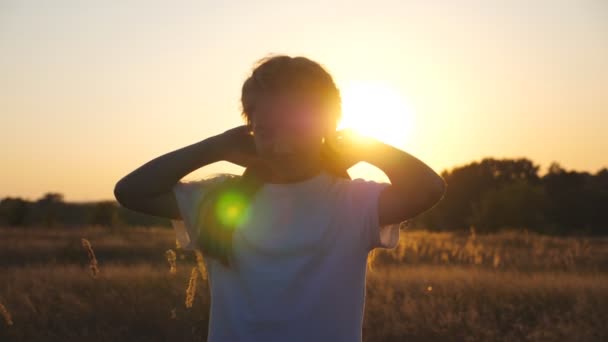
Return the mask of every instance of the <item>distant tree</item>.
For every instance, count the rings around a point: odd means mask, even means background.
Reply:
[[[592,190],[591,196],[589,200],[589,208],[590,214],[588,218],[594,228],[592,232],[599,234],[608,234],[608,168],[603,168],[597,172],[592,181],[592,184],[589,186]]]
[[[566,170],[562,168],[560,164],[557,162],[553,161],[550,165],[548,169],[548,174],[551,175],[558,175],[566,173]]]
[[[418,227],[418,221],[432,222],[432,227],[437,230],[467,230],[472,219],[475,203],[480,203],[483,195],[490,190],[497,191],[501,186],[520,180],[532,185],[541,183],[538,174],[539,167],[529,160],[524,158],[516,159],[503,159],[485,158],[480,162],[474,162],[454,169],[450,172],[444,171],[442,175],[448,185],[444,198],[433,208],[414,220],[414,225]]]
[[[504,184],[497,188],[488,189],[481,197],[479,201],[473,204],[473,210],[469,222],[476,227],[478,232],[494,232],[502,228],[517,228],[538,229],[542,227],[545,220],[545,209],[547,202],[545,191],[541,184],[531,184],[526,180],[519,180]]]
[[[543,183],[550,201],[550,205],[547,209],[547,220],[558,226],[560,231],[565,232],[608,233],[607,227],[608,223],[608,178],[606,169],[601,170],[595,175],[585,172],[567,171],[554,161],[549,168],[548,172],[543,178]]]
[[[0,200],[0,220],[5,224],[11,226],[22,226],[26,224],[29,208],[29,202],[20,198],[14,198],[8,197]]]
[[[56,225],[58,223],[60,210],[63,203],[64,196],[62,194],[53,192],[47,192],[44,196],[37,200],[35,204],[39,209],[41,213],[42,217],[42,223],[48,227]]]
[[[90,223],[97,225],[110,226],[115,226],[120,223],[118,212],[118,207],[115,201],[103,201],[95,204],[92,210],[90,219]]]

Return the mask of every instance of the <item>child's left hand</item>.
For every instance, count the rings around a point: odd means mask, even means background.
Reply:
[[[365,157],[373,147],[375,139],[362,135],[351,129],[343,129],[335,132],[335,134],[325,138],[325,147],[323,150],[323,157],[333,163],[337,164],[338,167],[347,169],[355,165],[359,162],[365,160]]]

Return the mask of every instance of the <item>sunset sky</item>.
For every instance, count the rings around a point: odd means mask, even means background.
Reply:
[[[272,53],[307,56],[327,67],[343,93],[345,122],[416,156],[438,172],[487,157],[506,158],[526,157],[541,165],[541,175],[554,160],[566,168],[595,173],[608,163],[608,1],[339,1],[165,1],[4,1],[0,1],[0,113],[2,159],[0,197],[17,196],[33,200],[50,191],[63,193],[67,201],[113,200],[113,186],[121,177],[151,159],[241,124],[239,101],[241,86],[256,60]],[[242,173],[242,168],[223,161],[203,168],[187,176],[184,180],[200,178],[215,172]],[[352,176],[384,181],[386,176],[370,165],[360,164],[350,171]]]

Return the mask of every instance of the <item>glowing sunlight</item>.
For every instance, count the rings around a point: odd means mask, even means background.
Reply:
[[[341,89],[343,116],[338,128],[351,128],[364,135],[370,136],[397,147],[405,146],[413,126],[413,114],[401,94],[395,89],[385,84],[367,81],[369,82],[349,82]]]

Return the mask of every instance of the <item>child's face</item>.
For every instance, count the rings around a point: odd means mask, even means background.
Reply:
[[[258,102],[256,110],[252,116],[252,126],[257,152],[263,158],[272,163],[289,163],[310,162],[320,155],[322,139],[329,130],[331,126],[328,119],[329,115],[323,112],[324,108],[311,97],[291,93],[276,95],[268,95]]]

